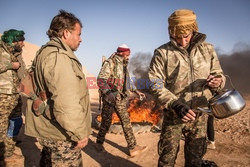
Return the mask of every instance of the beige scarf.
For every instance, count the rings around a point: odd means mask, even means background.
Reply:
[[[177,10],[169,16],[168,21],[169,25],[168,30],[169,30],[169,34],[173,37],[180,37],[185,36],[192,32],[197,32],[198,30],[198,26],[196,20],[196,15],[192,10],[184,9],[179,9],[181,10]]]

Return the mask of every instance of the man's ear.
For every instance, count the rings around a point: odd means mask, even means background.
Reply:
[[[63,33],[63,37],[64,39],[68,39],[70,37],[71,33],[68,29],[64,29]]]

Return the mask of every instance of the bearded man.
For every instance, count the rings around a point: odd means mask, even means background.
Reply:
[[[20,82],[23,77],[25,73],[25,65],[22,58],[22,49],[24,46],[24,31],[12,29],[9,30],[4,32],[1,38],[0,43],[0,163],[4,164],[6,162],[13,158],[17,159],[23,157],[20,155],[14,154],[15,147],[15,143],[13,140],[12,136],[7,136],[7,132],[12,116],[21,116],[20,108],[18,104],[20,104],[19,86]],[[18,108],[18,113],[13,109]]]

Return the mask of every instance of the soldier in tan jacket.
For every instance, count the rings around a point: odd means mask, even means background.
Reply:
[[[12,158],[19,159],[24,158],[20,155],[14,154],[15,147],[15,143],[13,140],[13,133],[7,135],[7,130],[10,123],[13,115],[17,116],[16,119],[19,118],[20,125],[22,125],[21,113],[20,109],[17,114],[15,108],[19,107],[18,103],[20,98],[19,91],[19,85],[22,78],[24,74],[25,69],[25,65],[22,58],[22,49],[24,46],[24,31],[13,29],[11,29],[4,32],[1,38],[0,43],[0,166],[4,166],[3,164],[11,160]],[[18,122],[15,121],[17,125]]]
[[[45,111],[39,115],[33,112],[31,108],[32,104],[32,100],[28,101],[28,109],[26,112],[25,134],[31,136],[38,138],[38,140],[43,147],[41,160],[40,161],[40,166],[70,166],[78,167],[83,166],[81,153],[81,149],[87,145],[89,136],[91,133],[91,118],[89,96],[85,76],[82,71],[82,66],[74,53],[79,46],[82,40],[80,36],[81,34],[82,25],[79,19],[74,16],[74,15],[63,10],[60,10],[59,14],[54,17],[47,33],[50,39],[51,40],[38,51],[33,63],[34,79],[37,86],[36,95],[43,99],[47,105]]]
[[[200,167],[204,162],[202,159],[206,151],[206,131],[207,115],[202,113],[198,112],[197,107],[208,107],[208,101],[212,96],[213,92],[217,91],[223,88],[225,84],[225,78],[213,46],[205,41],[206,35],[198,32],[198,26],[196,20],[196,16],[193,11],[185,9],[177,10],[168,17],[170,41],[156,49],[149,68],[149,77],[152,83],[151,88],[154,94],[165,108],[164,111],[164,117],[160,139],[158,145],[159,158],[158,162],[158,166],[174,166],[179,148],[179,144],[182,134],[184,135],[185,139],[185,167]]]

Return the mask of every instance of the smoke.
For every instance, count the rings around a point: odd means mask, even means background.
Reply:
[[[229,76],[233,84],[234,88],[243,94],[250,94],[250,45],[249,45],[245,43],[239,43],[235,45],[235,46],[232,53],[228,55],[224,54],[219,54],[219,59],[223,70],[225,74]],[[232,88],[230,84],[228,77],[227,79],[226,88]]]
[[[139,89],[145,91],[149,91],[149,83],[150,85],[148,74],[148,69],[150,62],[152,58],[152,55],[149,53],[144,53],[138,52],[140,53],[135,53],[131,59],[130,59],[128,67],[129,72],[131,75],[131,80],[133,80],[134,85]]]
[[[135,53],[133,57],[130,59],[128,67],[129,72],[137,79],[144,78],[148,78],[148,73],[147,75],[149,65],[152,58],[152,55],[149,53],[144,53],[138,52],[140,53]]]
[[[242,43],[236,43],[233,49],[231,54],[224,54],[220,53],[220,50],[216,49],[221,65],[222,68],[225,74],[229,76],[233,84],[234,88],[244,95],[249,94],[250,94],[250,44],[240,42]],[[135,81],[135,85],[136,85],[138,89],[143,89],[147,91],[149,83],[148,82],[148,69],[152,56],[152,54],[139,52],[140,53],[135,53],[131,59],[130,60],[128,68],[132,78],[134,77],[136,79]],[[226,88],[232,88],[230,84],[228,77],[227,79]],[[143,79],[141,83],[137,83],[139,79]]]

